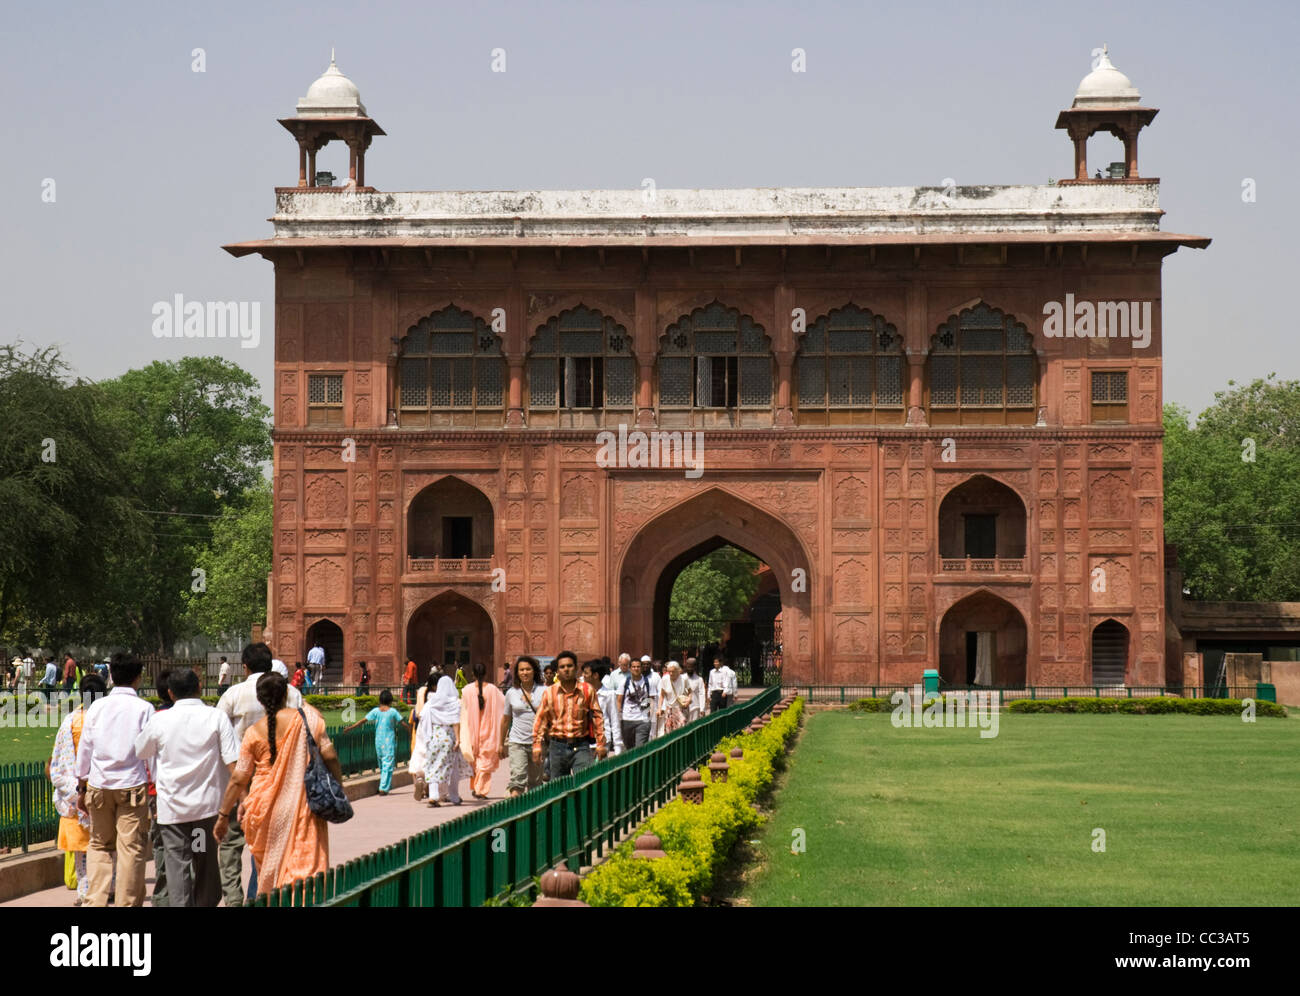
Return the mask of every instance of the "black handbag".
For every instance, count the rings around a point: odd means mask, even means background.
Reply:
[[[333,776],[323,761],[319,748],[312,734],[304,712],[300,706],[298,710],[302,719],[309,749],[309,762],[305,776],[305,783],[308,805],[312,813],[332,823],[342,823],[352,819],[354,812],[341,784]]]

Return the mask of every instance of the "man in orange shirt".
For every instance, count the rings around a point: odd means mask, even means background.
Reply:
[[[593,763],[593,745],[596,758],[603,759],[606,755],[603,718],[593,686],[577,682],[577,657],[572,651],[561,651],[555,658],[558,674],[558,683],[546,687],[533,726],[533,758],[535,763],[541,763],[544,742],[549,738],[549,777],[553,779],[581,772]]]
[[[416,694],[417,684],[417,669],[414,660],[410,659],[407,663],[404,675],[404,682],[405,686],[404,695],[404,700],[408,703],[414,703]]]

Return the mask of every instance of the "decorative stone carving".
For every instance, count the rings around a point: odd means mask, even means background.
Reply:
[[[586,474],[577,474],[567,478],[562,486],[561,499],[561,518],[589,519],[595,516],[594,486],[591,477]]]
[[[311,605],[340,605],[344,602],[345,580],[345,570],[335,557],[308,557],[305,570],[306,592],[306,602]]]

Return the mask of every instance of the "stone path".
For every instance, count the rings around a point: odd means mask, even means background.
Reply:
[[[463,804],[457,807],[444,806],[433,808],[414,802],[412,785],[398,788],[385,797],[376,795],[357,800],[353,803],[355,815],[348,823],[329,826],[330,866],[337,865],[408,837],[430,827],[452,820],[474,808],[481,807],[505,797],[509,774],[507,765],[502,764],[494,774],[491,793],[487,803],[470,797],[468,779],[462,783]],[[0,905],[19,907],[72,907],[75,893],[65,887],[57,887],[23,896]],[[251,854],[246,847],[244,858],[244,880],[246,885],[251,872]],[[149,892],[154,880],[154,865],[150,860],[146,872]]]

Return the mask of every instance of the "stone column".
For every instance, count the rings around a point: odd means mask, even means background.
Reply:
[[[653,389],[653,377],[658,338],[656,320],[656,295],[652,289],[643,284],[637,287],[635,295],[635,331],[633,339],[638,366],[637,408],[635,423],[638,428],[650,429],[656,426]]]
[[[1126,176],[1130,178],[1139,178],[1137,159],[1137,128],[1135,123],[1125,130],[1124,139],[1126,167]]]
[[[1084,180],[1088,179],[1086,152],[1087,137],[1079,128],[1071,128],[1070,133],[1074,142],[1075,162],[1075,179]]]
[[[307,179],[307,150],[303,141],[299,140],[298,144],[299,148],[299,175],[298,184],[299,188],[308,186]]]
[[[308,181],[307,186],[312,187],[316,187],[316,157],[317,147],[311,147],[308,151]]]
[[[505,423],[505,428],[524,428],[526,423],[522,400],[525,359],[528,345],[527,312],[522,286],[513,282],[506,292],[506,331],[502,348],[507,357],[509,382]]]
[[[793,364],[798,345],[792,325],[795,296],[794,289],[781,282],[774,289],[774,325],[771,337],[777,365],[777,395],[774,426],[780,428],[793,427],[795,423],[792,410],[791,393],[791,377]]]
[[[777,365],[777,399],[774,426],[778,428],[786,428],[793,427],[795,423],[792,412],[791,399],[791,375],[793,363],[793,353],[788,350],[780,350],[775,353]]]
[[[522,388],[524,364],[522,357],[511,357],[508,361],[508,403],[505,421],[505,428],[523,428],[525,424],[522,402]]]
[[[908,404],[906,425],[910,427],[924,427],[928,425],[924,405],[923,389],[925,354],[908,349],[906,351],[908,378]]]

